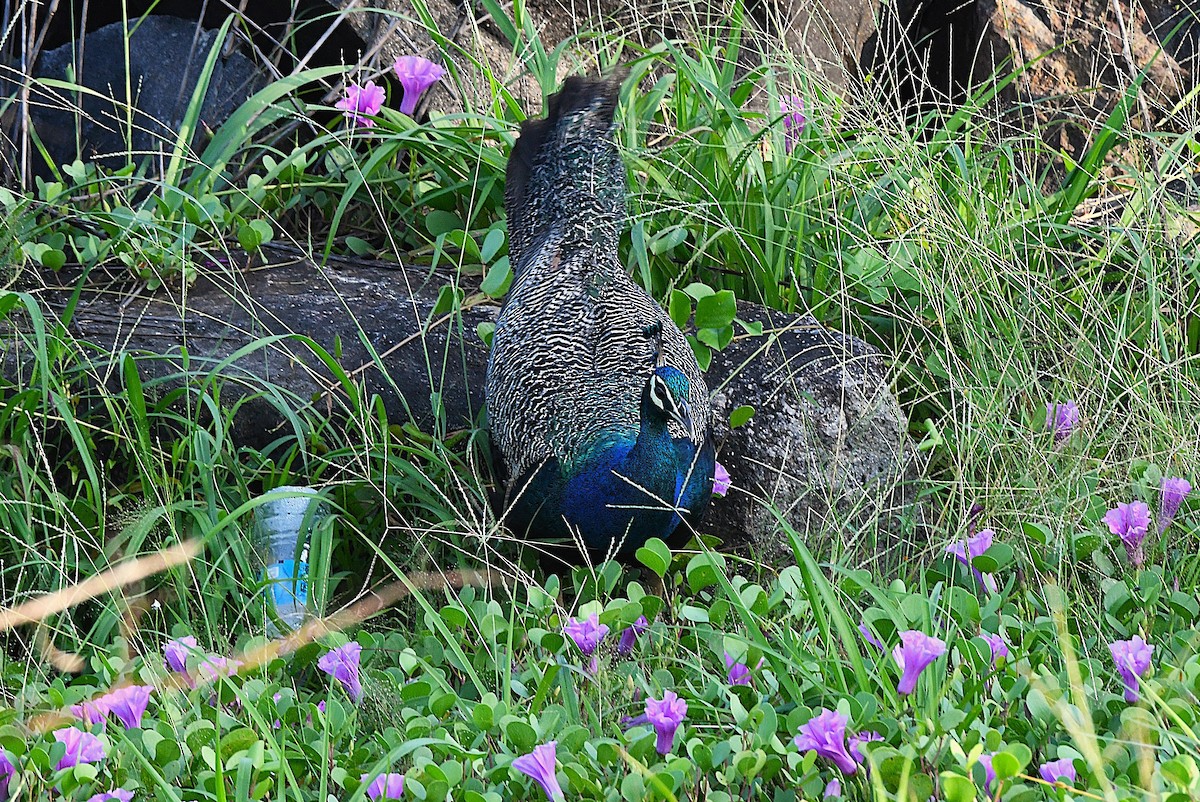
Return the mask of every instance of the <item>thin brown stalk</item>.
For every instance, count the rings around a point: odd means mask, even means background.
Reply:
[[[160,551],[113,567],[72,586],[33,599],[17,606],[0,611],[0,633],[23,624],[36,623],[82,602],[128,585],[173,567],[186,563],[200,554],[202,547],[200,541],[190,540]]]

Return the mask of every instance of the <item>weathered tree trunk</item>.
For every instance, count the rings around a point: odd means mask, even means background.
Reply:
[[[283,388],[297,407],[311,404],[330,417],[350,414],[349,394],[312,346],[319,346],[353,383],[380,397],[392,422],[411,420],[428,431],[440,419],[449,430],[476,425],[480,419],[487,349],[476,328],[495,321],[498,305],[449,273],[416,270],[391,263],[334,259],[325,267],[283,251],[272,251],[269,264],[206,274],[189,287],[171,286],[148,295],[131,295],[131,286],[102,285],[91,278],[81,292],[68,326],[72,334],[101,353],[94,376],[120,376],[123,355],[152,356],[138,361],[143,381],[198,381],[218,372],[223,406],[270,387]],[[908,463],[904,417],[888,389],[886,360],[865,342],[823,328],[812,319],[742,303],[738,317],[764,323],[763,336],[738,338],[715,357],[707,375],[717,409],[719,458],[733,476],[734,490],[711,507],[703,528],[772,562],[787,560],[788,548],[763,500],[770,500],[801,533],[829,520],[830,511],[870,522],[893,511]],[[251,398],[235,414],[232,435],[240,443],[262,448],[290,432],[277,402]],[[36,292],[47,316],[61,315],[76,288],[65,284]],[[731,432],[726,422],[730,411],[743,403],[756,409],[751,421]],[[12,347],[4,347],[3,374],[19,382],[22,362]],[[461,295],[460,312],[447,313],[439,302],[455,285]],[[11,345],[16,317],[8,317],[0,336]]]

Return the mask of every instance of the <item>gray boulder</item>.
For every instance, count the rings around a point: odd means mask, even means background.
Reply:
[[[715,356],[709,370],[722,443],[718,458],[733,477],[734,487],[726,498],[716,500],[706,519],[706,527],[760,560],[779,566],[793,557],[788,539],[781,532],[772,506],[802,535],[835,532],[846,547],[857,537],[893,541],[901,528],[919,522],[913,482],[919,472],[905,417],[889,385],[889,361],[876,349],[857,338],[827,329],[811,317],[782,313],[752,304],[740,303],[739,319],[763,323],[763,336],[736,340]],[[729,413],[741,404],[754,407],[754,414],[743,426],[730,430]]]
[[[129,63],[126,70],[126,29],[123,23],[113,23],[87,34],[82,43],[71,42],[41,54],[33,76],[75,82],[93,91],[86,94],[35,86],[30,120],[55,165],[69,164],[77,158],[119,169],[131,159],[137,163],[148,154],[171,153],[202,70],[219,32],[198,27],[196,21],[170,16],[154,16],[131,21],[128,41]],[[267,82],[267,76],[237,47],[223,49],[216,62],[192,138],[185,145],[202,150],[205,134],[216,129],[234,110]]]

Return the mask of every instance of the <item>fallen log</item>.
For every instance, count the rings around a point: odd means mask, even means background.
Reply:
[[[468,280],[440,270],[428,271],[387,262],[334,258],[322,267],[301,254],[275,249],[254,266],[208,271],[189,286],[179,284],[136,295],[124,275],[53,282],[34,293],[46,316],[61,316],[75,299],[67,329],[99,355],[91,375],[120,377],[124,354],[134,354],[145,383],[220,380],[222,406],[239,403],[230,435],[239,443],[261,449],[291,434],[278,397],[281,389],[296,408],[312,405],[328,417],[351,414],[355,393],[378,394],[392,423],[409,421],[433,433],[480,425],[487,347],[479,332],[494,321],[499,307]],[[707,374],[716,410],[719,458],[733,477],[734,489],[710,508],[702,528],[768,563],[790,562],[790,549],[766,500],[802,535],[828,525],[895,528],[895,517],[910,507],[911,451],[903,415],[889,388],[887,361],[877,350],[859,339],[826,329],[810,317],[777,312],[741,302],[738,318],[763,323],[762,336],[741,335],[715,356]],[[25,368],[13,344],[20,318],[9,314],[0,333],[2,373],[18,383]],[[744,404],[754,408],[753,417],[734,430],[728,424],[730,411]]]

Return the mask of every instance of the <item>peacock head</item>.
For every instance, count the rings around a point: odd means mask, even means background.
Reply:
[[[675,421],[688,433],[692,433],[692,424],[688,400],[690,393],[690,382],[682,372],[671,366],[664,365],[655,368],[644,388],[642,398],[642,413],[645,420],[665,424],[670,421]]]

